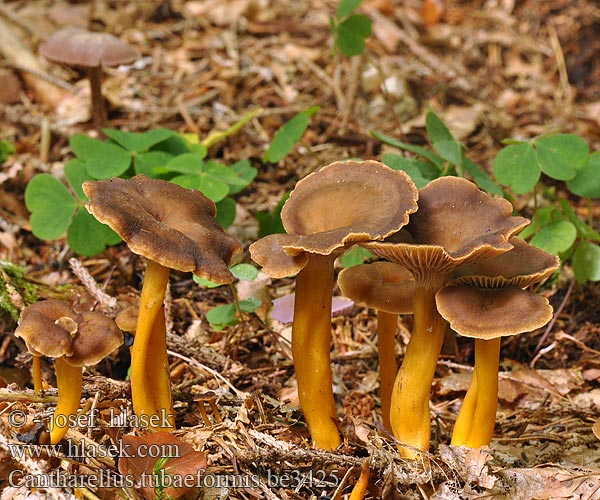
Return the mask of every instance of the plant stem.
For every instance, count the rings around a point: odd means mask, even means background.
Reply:
[[[325,449],[335,449],[341,441],[335,421],[336,409],[332,386],[332,375],[330,361],[332,291],[334,283],[333,256],[324,256],[311,254],[308,263],[297,275],[295,296],[294,317],[292,328],[292,351],[298,386],[299,400],[315,447]]]
[[[471,448],[476,448],[489,445],[493,436],[498,398],[498,372],[501,337],[490,340],[475,339],[475,367],[474,376],[477,380],[477,400],[473,417],[473,424],[468,438],[465,445]]]
[[[399,452],[404,458],[413,459],[419,458],[420,454],[417,450],[428,451],[430,436],[429,394],[445,333],[446,322],[438,313],[435,302],[435,294],[440,287],[417,285],[415,289],[414,304],[414,328],[403,361],[396,378],[392,395],[391,422],[395,437],[399,440]]]
[[[66,434],[69,427],[69,415],[75,415],[79,407],[82,391],[82,368],[73,366],[69,364],[61,358],[55,358],[55,365],[58,395],[58,403],[51,420],[50,429],[50,440],[51,444],[58,444]]]
[[[395,337],[398,321],[398,314],[379,310],[377,313],[378,317],[378,354],[380,374],[380,392],[383,424],[388,431],[392,431],[390,416],[391,401],[394,382],[398,369],[395,354]]]
[[[141,295],[139,314],[134,343],[132,347],[131,378],[131,386],[133,409],[138,416],[147,415],[161,415],[159,425],[150,424],[149,428],[174,428],[174,413],[171,395],[168,358],[166,344],[166,330],[163,303],[169,276],[169,269],[155,262],[148,260],[147,268]]]

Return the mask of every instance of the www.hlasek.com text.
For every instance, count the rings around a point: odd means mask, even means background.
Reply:
[[[177,458],[181,456],[178,444],[149,444],[141,443],[134,446],[130,443],[125,443],[121,438],[113,444],[103,445],[84,439],[78,442],[66,438],[61,445],[42,445],[15,443],[6,444],[13,459],[20,460],[24,458],[65,457],[74,459],[95,458],[130,458],[134,457],[147,458]]]

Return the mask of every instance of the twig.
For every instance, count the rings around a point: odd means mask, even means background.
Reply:
[[[546,340],[559,316],[566,305],[576,282],[572,280],[562,301],[558,308],[557,308],[551,321],[547,326],[534,351],[534,354],[537,354]]]
[[[221,381],[226,385],[234,392],[237,397],[244,399],[249,395],[246,392],[239,390],[234,386],[224,377],[218,372],[195,360],[168,349],[168,354],[183,360],[190,364],[199,368],[206,371]]]
[[[73,274],[77,277],[90,293],[98,302],[101,308],[113,312],[117,304],[117,299],[107,294],[102,290],[88,271],[78,259],[74,258],[70,258],[68,262]]]

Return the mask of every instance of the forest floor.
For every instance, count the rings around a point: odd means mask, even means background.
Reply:
[[[33,237],[23,194],[28,181],[37,173],[48,172],[61,178],[65,162],[72,157],[68,142],[73,133],[90,133],[87,87],[82,74],[43,61],[38,46],[59,27],[74,24],[114,33],[140,51],[137,65],[107,71],[103,89],[110,104],[109,127],[136,132],[162,127],[203,137],[233,125],[247,112],[262,108],[255,119],[209,150],[209,157],[230,164],[246,158],[260,171],[255,181],[237,196],[238,217],[229,231],[246,246],[257,238],[256,212],[271,210],[300,178],[333,161],[348,158],[377,158],[393,149],[370,136],[371,129],[413,144],[426,145],[424,113],[433,108],[465,146],[470,159],[491,171],[491,163],[505,138],[529,138],[556,130],[584,136],[593,151],[600,148],[600,7],[593,0],[475,0],[430,2],[446,5],[438,22],[425,26],[421,1],[365,0],[358,9],[373,21],[373,32],[362,55],[350,58],[334,53],[329,24],[338,2],[315,0],[268,0],[142,1],[96,0],[92,11],[87,1],[2,1],[0,16],[44,68],[42,77],[60,85],[60,106],[53,110],[31,85],[25,63],[6,56],[0,69],[0,87],[8,90],[0,109],[0,137],[17,148],[0,170],[0,259],[22,266],[44,297],[61,294],[76,304],[89,304],[89,294],[68,266],[73,253],[63,239],[45,242]],[[288,327],[252,314],[236,326],[214,331],[204,314],[216,305],[233,301],[229,287],[208,289],[195,285],[187,274],[173,273],[171,280],[169,351],[177,417],[177,436],[206,455],[209,475],[252,479],[252,484],[226,488],[208,484],[200,491],[188,491],[183,498],[347,498],[369,457],[370,477],[365,499],[600,498],[600,443],[592,429],[600,414],[600,289],[596,283],[577,284],[566,265],[545,292],[557,312],[550,328],[506,339],[502,348],[499,409],[491,448],[467,451],[448,447],[452,428],[472,372],[472,341],[459,338],[445,344],[431,395],[432,445],[429,460],[410,463],[399,457],[393,440],[381,426],[373,312],[357,305],[349,315],[333,319],[332,364],[344,445],[331,453],[312,449],[297,401]],[[47,474],[60,469],[65,477],[117,470],[113,458],[90,457],[79,461],[50,458],[29,460],[13,458],[6,444],[34,438],[34,416],[47,413],[54,391],[40,401],[33,396],[28,356],[23,342],[13,336],[15,321],[6,315],[0,317],[0,430],[0,486],[3,498],[140,498],[151,490],[82,487],[38,489],[11,484],[11,472]],[[80,262],[119,305],[137,303],[144,265],[121,244]],[[129,350],[125,347],[84,374],[85,407],[105,411],[127,405]],[[276,130],[297,113],[316,105],[320,106],[298,146],[279,164],[263,164],[261,159]],[[68,431],[73,442],[118,440],[122,435],[83,427]],[[203,424],[194,395],[213,390],[222,419],[211,413]],[[293,279],[273,280],[266,289],[271,298],[293,291]],[[591,210],[596,230],[600,230],[600,206],[571,200],[579,211]],[[21,430],[10,426],[9,414],[22,410],[29,419]],[[517,197],[514,204],[523,216],[531,215],[531,199]],[[410,326],[407,319],[396,354],[401,358]],[[546,180],[561,198],[568,196],[559,182]],[[52,364],[43,364],[44,377],[53,384]],[[163,495],[180,496],[184,490],[164,490]],[[251,262],[247,250],[239,260]]]

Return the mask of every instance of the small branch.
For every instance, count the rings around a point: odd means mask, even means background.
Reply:
[[[563,299],[561,303],[555,312],[551,321],[547,326],[534,351],[534,356],[539,352],[551,331],[555,323],[562,311],[566,305],[571,294],[575,284],[575,280],[572,280]]]
[[[113,312],[117,304],[117,299],[105,293],[98,285],[95,280],[79,260],[75,258],[71,258],[68,262],[73,274],[77,277],[90,293],[98,302],[101,308]]]

